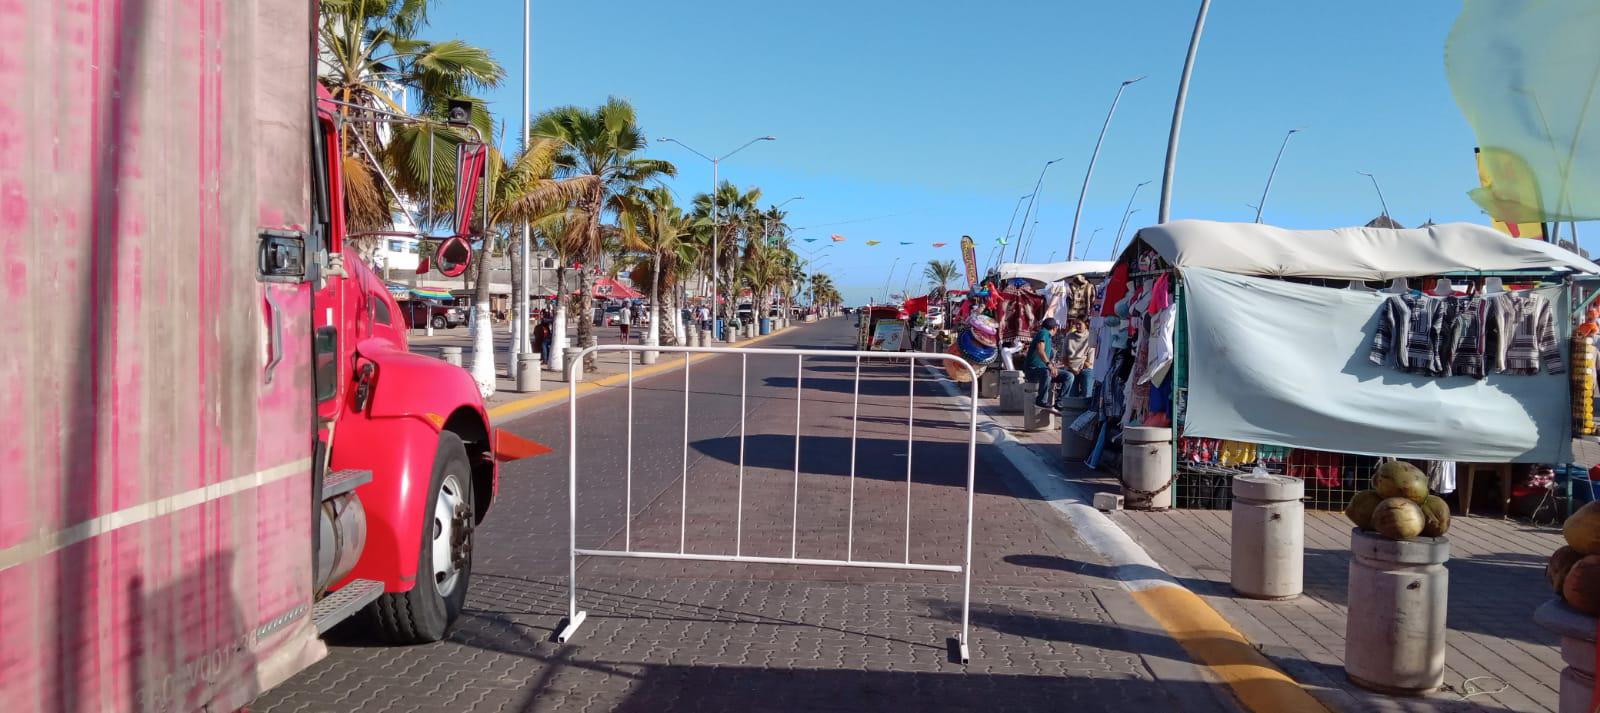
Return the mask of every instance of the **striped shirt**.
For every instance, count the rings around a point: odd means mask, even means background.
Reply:
[[[1490,310],[1491,325],[1497,338],[1495,354],[1495,372],[1516,374],[1537,374],[1542,366],[1547,373],[1554,374],[1563,373],[1565,369],[1556,335],[1553,311],[1549,301],[1541,295],[1530,291],[1503,293],[1492,297]]]
[[[1396,366],[1403,371],[1422,374],[1438,374],[1438,352],[1435,336],[1438,332],[1442,315],[1436,308],[1438,300],[1419,295],[1406,293],[1391,296],[1384,303],[1377,330],[1371,345],[1369,360],[1375,364],[1382,365],[1388,362],[1389,354],[1393,353]]]

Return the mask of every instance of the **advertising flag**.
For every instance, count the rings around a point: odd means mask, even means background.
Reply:
[[[1537,222],[1527,223],[1508,223],[1500,219],[1503,214],[1518,212],[1513,208],[1490,210],[1491,220],[1494,228],[1513,237],[1524,237],[1544,240],[1544,224]],[[1474,153],[1480,183],[1486,195],[1493,195],[1494,188],[1490,173],[1486,168],[1484,154],[1480,149],[1475,148]],[[1526,172],[1514,170],[1515,161],[1501,161],[1508,165],[1493,173],[1500,175],[1518,175]],[[1494,154],[1503,158],[1504,154]]]
[[[978,277],[974,242],[970,236],[963,235],[961,239],[960,244],[969,290],[976,290]]]

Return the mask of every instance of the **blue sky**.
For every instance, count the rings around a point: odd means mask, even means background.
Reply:
[[[759,135],[777,135],[723,163],[722,177],[742,186],[759,185],[772,203],[803,194],[787,207],[801,238],[845,235],[849,241],[819,250],[817,259],[853,303],[904,284],[909,267],[934,259],[958,259],[957,241],[965,233],[978,240],[980,262],[1006,228],[1019,196],[1030,192],[1044,162],[1054,158],[1037,211],[1031,260],[1063,259],[1084,169],[1112,96],[1121,80],[1148,74],[1124,94],[1096,167],[1079,231],[1079,257],[1105,258],[1133,185],[1146,180],[1129,229],[1154,222],[1172,103],[1198,0],[907,2],[819,0],[780,3],[724,1],[565,3],[534,0],[532,75],[533,111],[563,104],[596,105],[612,94],[632,101],[650,138],[672,136],[707,154],[722,154]],[[1394,218],[1403,223],[1487,220],[1465,195],[1476,183],[1472,134],[1450,94],[1443,67],[1444,40],[1460,6],[1455,2],[1215,0],[1211,9],[1190,90],[1174,191],[1172,217],[1249,221],[1284,132],[1297,126],[1267,203],[1266,222],[1300,229],[1362,224],[1382,210],[1363,169],[1377,175]],[[435,0],[429,38],[458,37],[490,48],[509,70],[506,84],[486,96],[515,133],[523,86],[520,0]],[[681,172],[671,185],[683,201],[711,186],[710,164],[674,145],[653,143],[651,155],[675,161]]]

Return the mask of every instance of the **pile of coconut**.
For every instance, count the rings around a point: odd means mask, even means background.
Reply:
[[[1600,615],[1600,500],[1586,504],[1567,518],[1563,526],[1563,534],[1568,544],[1558,549],[1550,558],[1547,565],[1547,579],[1555,591],[1568,606],[1591,616]]]
[[[1373,477],[1373,489],[1360,491],[1353,497],[1345,510],[1347,516],[1359,529],[1375,532],[1391,540],[1404,540],[1419,537],[1440,537],[1448,531],[1450,520],[1448,505],[1440,498],[1429,494],[1428,478],[1421,470],[1404,461],[1390,461],[1380,466]]]

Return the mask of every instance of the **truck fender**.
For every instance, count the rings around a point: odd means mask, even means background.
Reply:
[[[368,517],[367,543],[355,567],[345,581],[358,578],[382,581],[387,592],[406,592],[415,585],[424,531],[428,524],[425,511],[440,431],[450,430],[466,441],[473,468],[474,514],[480,521],[497,488],[498,470],[493,457],[493,434],[474,383],[466,371],[427,357],[382,347],[368,349],[368,340],[357,347],[360,355],[378,365],[370,406],[364,413],[346,410],[337,424],[330,465],[334,469],[359,468],[372,470],[374,479],[356,490]]]

